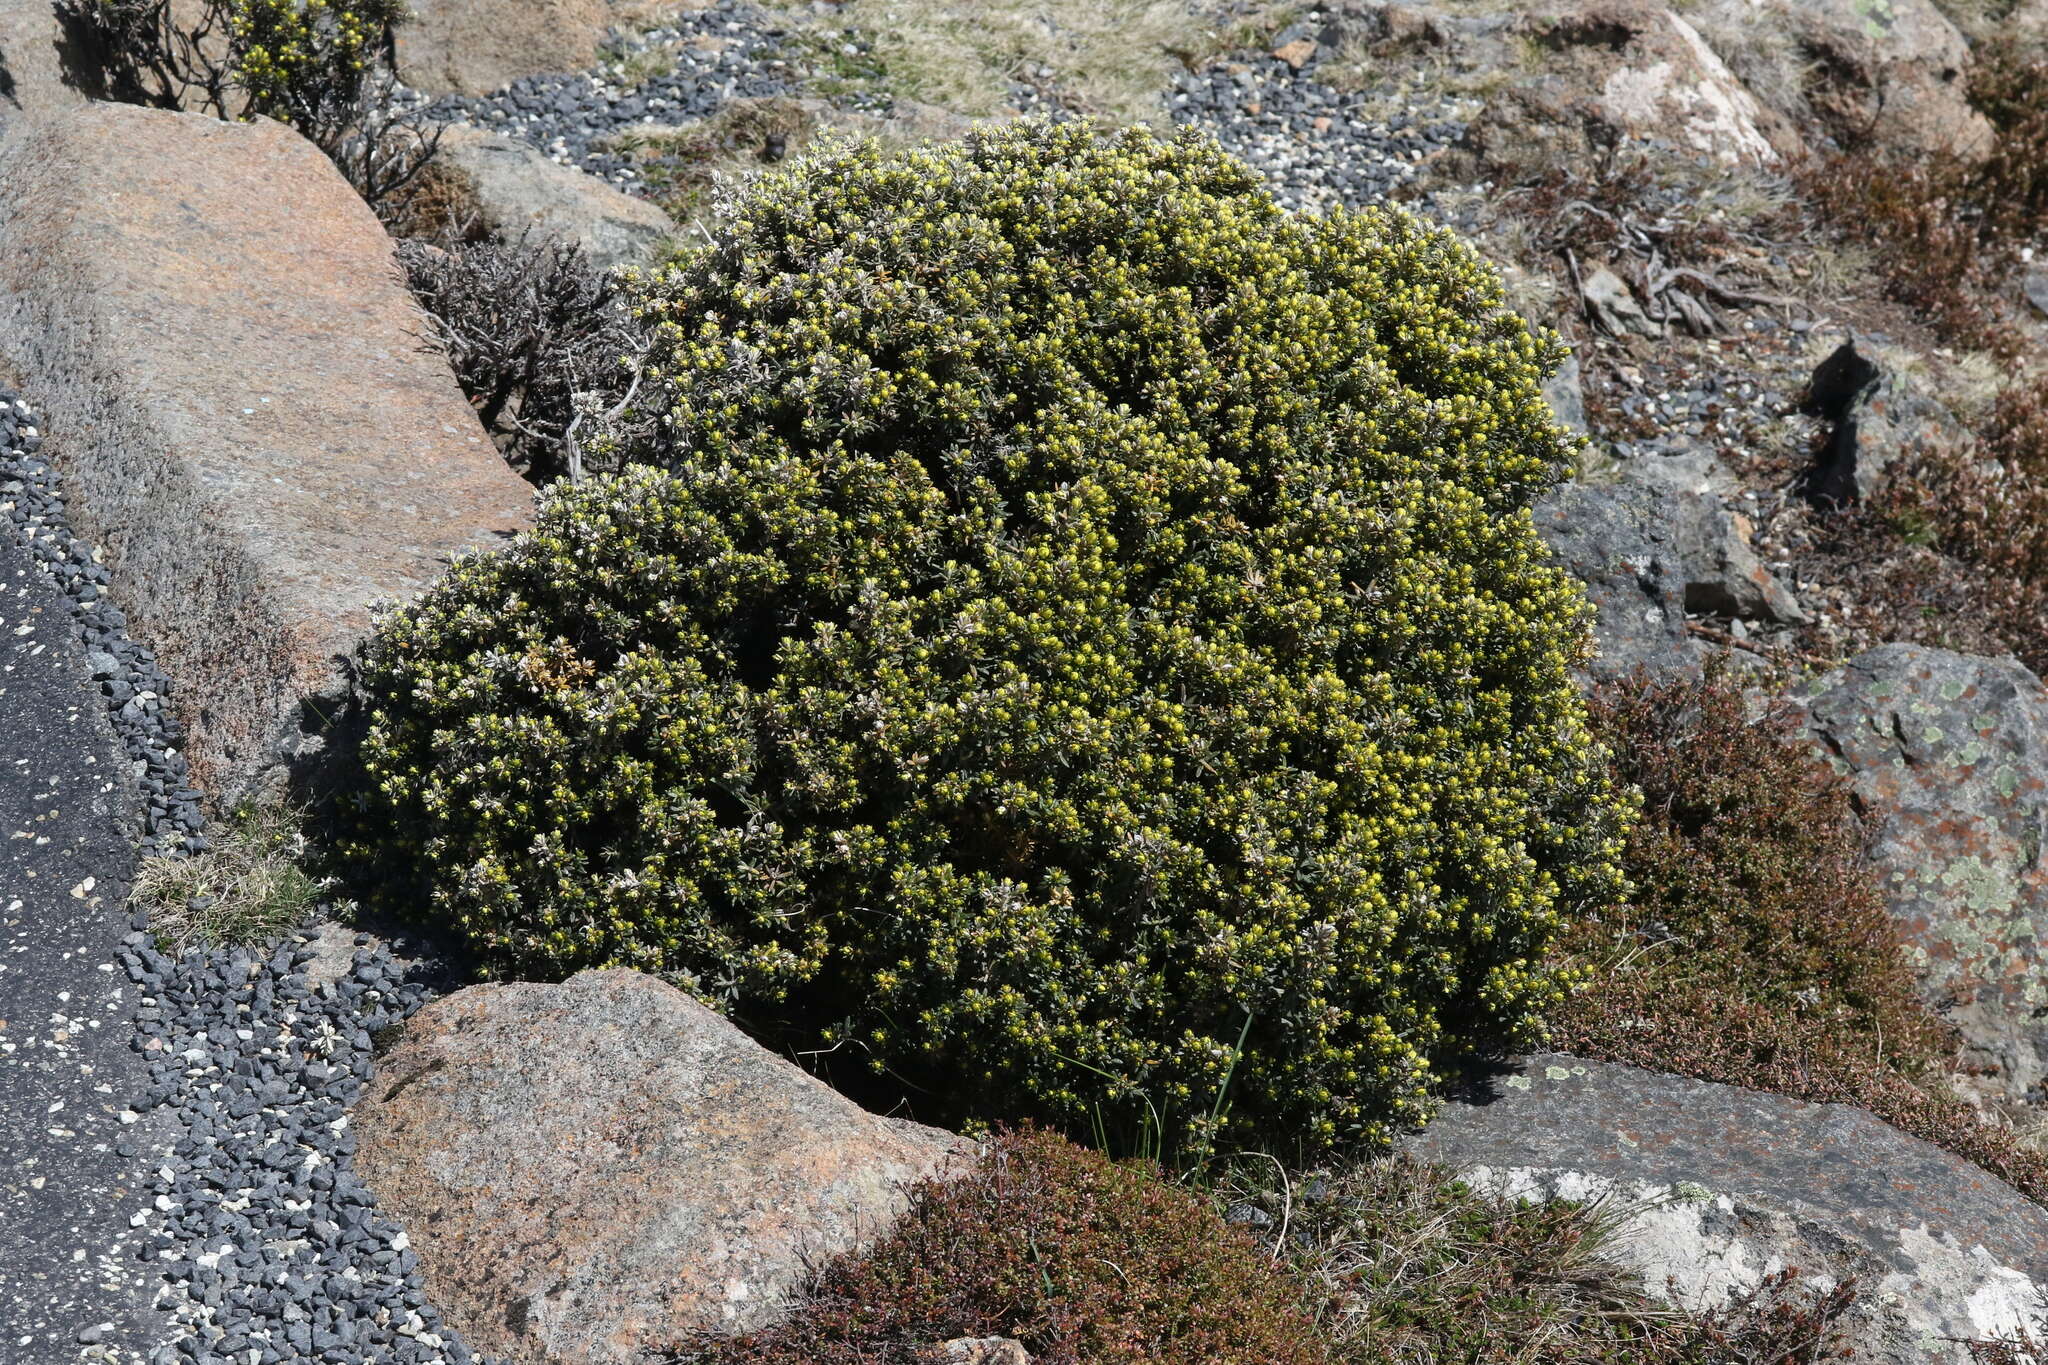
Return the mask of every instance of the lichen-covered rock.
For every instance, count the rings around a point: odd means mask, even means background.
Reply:
[[[1999,1069],[1996,1088],[2018,1097],[2048,1079],[2048,1007],[2042,940],[2048,933],[2048,871],[2041,858],[2048,800],[2048,688],[2017,660],[1977,658],[1903,643],[1870,650],[1813,683],[1803,700],[1809,730],[1838,771],[1846,775],[1873,831],[1873,852],[1899,931],[1920,972],[1929,1001],[1961,1029],[1976,1061]]]
[[[2009,1336],[2031,1323],[2039,1286],[2048,1286],[2048,1212],[1993,1175],[1848,1105],[1813,1103],[1559,1054],[1541,1054],[1515,1063],[1454,1097],[1431,1126],[1403,1144],[1413,1153],[1457,1168],[1477,1182],[1531,1198],[1622,1200],[1624,1224],[1613,1251],[1642,1270],[1647,1286],[1696,1308],[1716,1304],[1780,1269],[1797,1266],[1817,1289],[1857,1277],[1853,1358],[1871,1365],[1960,1365],[1971,1358],[1957,1339]]]
[[[1598,32],[1608,24],[1627,33],[1619,65],[1607,73],[1599,89],[1599,111],[1632,137],[1664,139],[1727,164],[1776,165],[1801,149],[1797,131],[1757,99],[1688,21],[1668,9],[1637,4],[1607,4],[1584,9],[1577,22]]]
[[[1545,170],[1582,163],[1594,149],[1587,135],[1596,128],[1613,139],[1661,142],[1729,166],[1778,166],[1803,154],[1803,143],[1793,123],[1755,97],[1689,20],[1661,6],[1637,0],[1549,0],[1513,9],[1513,23],[1501,23],[1502,13],[1445,15],[1434,22],[1461,64],[1498,70],[1526,69],[1525,48],[1531,43],[1543,53],[1534,73],[1492,96],[1472,132],[1472,146],[1491,164]]]
[[[1855,134],[1905,153],[1941,156],[1980,156],[1991,148],[1994,136],[1988,121],[1969,104],[1966,91],[1971,56],[1968,41],[1932,0],[1765,0],[1726,0],[1730,4],[1747,2],[1749,23],[1783,25],[1815,60],[1810,70],[1816,106],[1846,117]]]
[[[357,1167],[385,1207],[410,1229],[432,1300],[475,1348],[523,1364],[626,1365],[640,1348],[681,1340],[698,1327],[738,1333],[771,1324],[811,1267],[882,1234],[906,1205],[909,1185],[971,1155],[973,1145],[941,1131],[869,1114],[681,992],[639,972],[584,972],[559,985],[524,983],[470,987],[434,1002],[411,1019],[350,1117],[358,1138]]]

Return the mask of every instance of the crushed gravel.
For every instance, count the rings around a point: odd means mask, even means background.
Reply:
[[[174,685],[158,666],[152,649],[128,637],[126,616],[104,596],[109,575],[98,550],[69,528],[55,470],[39,453],[44,439],[39,420],[25,398],[0,390],[0,510],[66,596],[116,736],[130,762],[141,799],[138,815],[138,849],[143,855],[204,852],[208,847],[196,789],[179,746],[183,735],[166,707]]]
[[[1377,203],[1414,179],[1420,167],[1463,137],[1476,102],[1410,96],[1394,85],[1347,92],[1318,79],[1325,48],[1291,64],[1271,52],[1315,40],[1325,27],[1317,12],[1277,35],[1267,51],[1237,53],[1180,77],[1160,97],[1172,123],[1208,126],[1227,149],[1268,176],[1278,199],[1289,208],[1312,211]],[[632,160],[605,147],[618,134],[708,119],[732,99],[811,95],[787,56],[790,29],[743,0],[722,0],[712,8],[680,16],[670,25],[621,39],[611,59],[591,71],[529,77],[484,97],[427,97],[401,89],[400,102],[443,121],[464,123],[524,139],[561,164],[575,165],[630,192],[639,188]],[[1013,81],[1009,94],[1018,110],[1071,118],[1056,83]],[[854,61],[872,50],[871,35],[851,28],[814,33],[811,40],[839,42]],[[835,97],[835,102],[872,112],[888,113],[887,97],[855,94]],[[652,57],[673,67],[636,81],[628,77],[628,63],[647,63]]]
[[[573,165],[631,191],[638,176],[628,158],[605,149],[606,140],[629,130],[688,124],[714,115],[728,100],[796,94],[787,59],[775,56],[788,32],[750,5],[723,0],[713,8],[678,16],[671,25],[639,34],[619,49],[620,55],[672,52],[673,68],[631,83],[616,59],[588,72],[529,76],[487,96],[428,98],[400,87],[398,107],[424,107],[432,119],[470,125],[526,140],[560,164]]]
[[[272,949],[195,949],[174,960],[157,951],[139,916],[122,952],[123,968],[141,993],[136,1044],[149,1059],[150,1087],[137,1101],[138,1112],[168,1109],[179,1137],[162,1157],[150,1195],[148,1258],[165,1276],[155,1304],[168,1315],[169,1342],[150,1358],[153,1365],[463,1365],[480,1360],[426,1300],[415,1254],[403,1229],[377,1211],[375,1197],[352,1172],[348,1110],[372,1071],[374,1037],[399,1023],[433,994],[364,934],[342,975],[315,979],[320,959],[311,934],[302,932]]]
[[[1272,54],[1297,44],[1313,44],[1324,26],[1312,16],[1279,33],[1268,52],[1234,54],[1199,70],[1182,74],[1166,97],[1173,122],[1208,127],[1224,148],[1267,176],[1277,201],[1295,211],[1322,212],[1334,207],[1360,208],[1382,201],[1411,182],[1426,163],[1463,137],[1477,104],[1449,99],[1414,100],[1393,86],[1342,92],[1317,78],[1326,51],[1318,46],[1297,65]]]

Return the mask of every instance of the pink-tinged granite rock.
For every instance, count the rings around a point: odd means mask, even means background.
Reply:
[[[558,985],[520,983],[471,987],[436,1001],[415,1015],[372,1079],[350,1120],[358,1136],[357,1169],[386,1210],[408,1227],[432,1300],[477,1350],[524,1364],[625,1365],[642,1349],[682,1340],[698,1329],[741,1332],[773,1322],[808,1270],[887,1231],[917,1179],[958,1168],[974,1147],[943,1131],[869,1114],[682,992],[636,971],[585,971]]]
[[[598,46],[614,16],[605,0],[412,0],[413,18],[394,29],[398,73],[409,86],[434,94],[485,95],[522,77],[547,73],[580,71],[596,64]]]
[[[531,491],[499,459],[444,360],[424,342],[420,314],[397,274],[387,233],[322,154],[288,127],[266,120],[240,124],[111,103],[25,120],[0,139],[0,349],[50,420],[50,443],[77,525],[107,552],[113,599],[179,685],[171,708],[185,724],[194,774],[216,799],[230,800],[309,745],[340,686],[340,662],[370,626],[373,601],[406,598],[432,583],[459,552],[499,544],[530,521]]]
[[[79,85],[90,83],[85,76],[91,65],[76,36],[69,32],[56,13],[53,0],[0,0],[0,129],[35,114],[82,105],[88,98]]]

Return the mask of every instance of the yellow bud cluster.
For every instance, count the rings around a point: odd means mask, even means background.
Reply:
[[[310,131],[332,117],[335,108],[352,108],[370,57],[388,28],[410,17],[404,0],[220,0],[226,4],[230,70],[246,97],[243,116],[267,115]]]

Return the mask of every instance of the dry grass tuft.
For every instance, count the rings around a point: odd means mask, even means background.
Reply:
[[[607,148],[631,158],[649,193],[648,197],[670,214],[685,235],[708,233],[713,229],[719,187],[738,182],[800,152],[823,125],[819,103],[782,97],[729,100],[714,116],[684,126],[627,130],[611,137]]]
[[[1050,1135],[1027,1130],[1000,1136],[977,1168],[950,1184],[922,1184],[898,1228],[873,1249],[825,1265],[798,1313],[782,1325],[745,1338],[695,1340],[670,1355],[678,1365],[919,1365],[929,1347],[957,1337],[1013,1336],[1043,1365],[1293,1365],[1410,1365],[1441,1360],[1481,1365],[1802,1365],[1839,1355],[1839,1323],[1853,1292],[1811,1293],[1791,1275],[1773,1277],[1721,1311],[1697,1315],[1658,1303],[1608,1248],[1633,1209],[1617,1202],[1528,1204],[1470,1188],[1439,1168],[1399,1156],[1290,1181],[1280,1169],[1247,1164],[1212,1193],[1173,1182],[1147,1163],[1115,1163]]]
[[[309,848],[300,814],[281,804],[239,807],[224,830],[211,832],[213,847],[197,857],[147,859],[138,870],[133,896],[134,907],[147,910],[160,950],[174,954],[195,946],[257,945],[303,924],[329,883],[312,878],[305,869]]]
[[[1980,46],[1970,78],[1970,100],[1989,120],[1997,136],[1992,152],[1981,162],[1942,158],[1906,159],[1875,146],[1856,146],[1816,161],[1805,173],[1808,190],[1825,221],[1848,226],[1845,235],[1875,250],[1887,269],[1886,295],[1924,315],[1936,331],[1955,344],[2011,360],[2021,355],[2027,343],[2015,327],[2014,282],[2024,249],[2048,242],[2048,60],[2029,55],[2008,40],[1995,40]]]
[[[1000,1135],[975,1168],[953,1182],[925,1182],[913,1192],[910,1210],[885,1240],[861,1255],[840,1258],[824,1268],[801,1310],[784,1324],[750,1336],[696,1341],[677,1349],[673,1360],[716,1365],[914,1365],[923,1349],[960,1337],[1008,1336],[1020,1340],[1039,1365],[1181,1365],[1327,1365],[1336,1358],[1313,1316],[1310,1291],[1274,1264],[1248,1233],[1228,1225],[1210,1201],[1140,1164],[1119,1164],[1043,1131]]]
[[[1458,1361],[1470,1365],[1733,1365],[1750,1361],[1797,1362],[1826,1359],[1842,1345],[1838,1321],[1854,1301],[1852,1292],[1813,1293],[1791,1276],[1773,1278],[1721,1309],[1699,1315],[1665,1303],[1646,1292],[1640,1274],[1613,1253],[1618,1239],[1643,1205],[1617,1199],[1534,1204],[1458,1182],[1445,1170],[1401,1155],[1367,1162],[1338,1175],[1314,1174],[1275,1186],[1276,1168],[1247,1165],[1220,1192],[1237,1217],[1261,1221],[1274,1254],[1317,1288],[1316,1298],[1328,1304],[1324,1324],[1346,1365],[1407,1365],[1411,1362]]]

